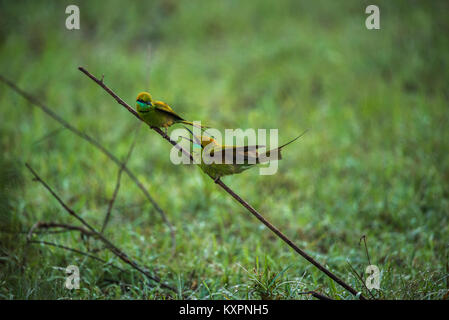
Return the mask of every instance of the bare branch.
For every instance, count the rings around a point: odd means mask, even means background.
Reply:
[[[127,155],[125,159],[120,167],[118,172],[116,184],[112,197],[109,202],[106,214],[104,220],[103,225],[101,229],[101,233],[104,233],[104,231],[110,218],[111,212],[120,188],[121,179],[122,173],[131,156],[132,153],[137,140],[138,135],[138,131],[140,127],[140,124],[139,126],[136,130],[136,132],[134,138]]]
[[[336,275],[330,271],[297,246],[285,235],[267,220],[258,212],[218,178],[215,182],[243,206],[274,233],[285,242],[299,254],[325,274],[355,296],[359,295],[361,300],[365,300],[366,298]],[[100,80],[87,71],[84,67],[79,67],[78,69],[99,85],[115,99],[118,103],[124,107],[138,119],[142,121],[135,110],[125,102]],[[151,127],[151,128],[193,161],[192,155],[178,144],[172,140],[161,130],[159,128]]]
[[[305,292],[298,293],[300,294],[309,294],[316,298],[320,300],[335,300],[331,298],[318,292],[314,291],[309,291]]]
[[[37,181],[41,183],[60,204],[68,213],[79,221],[106,245],[108,249],[123,261],[146,276],[149,279],[154,281],[158,283],[163,287],[171,290],[176,291],[175,289],[168,285],[162,282],[160,278],[154,275],[150,274],[150,272],[142,267],[134,261],[129,258],[126,254],[113,244],[106,238],[92,227],[88,223],[66,204],[63,201],[39,175],[34,171],[29,164],[25,164]]]
[[[364,244],[367,257],[369,265],[371,265],[371,263],[369,253],[367,247],[366,239],[366,235],[362,235],[362,238],[361,236],[359,244],[360,246],[362,239],[364,242]]]

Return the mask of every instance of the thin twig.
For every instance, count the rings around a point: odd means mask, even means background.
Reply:
[[[331,298],[318,292],[314,291],[309,291],[305,292],[301,292],[297,294],[309,294],[316,298],[320,300],[335,300]]]
[[[37,230],[32,233],[38,234],[42,233],[49,234],[57,234],[69,232],[74,230],[64,229],[59,230],[48,231],[40,230],[42,231]],[[0,229],[0,233],[15,234],[21,234],[28,235],[29,231],[30,230],[19,230],[17,231]]]
[[[355,296],[359,295],[360,300],[365,300],[365,297],[336,275],[330,271],[297,246],[285,235],[267,220],[251,206],[239,196],[230,188],[219,179],[214,182],[223,189],[242,205],[252,214],[280,238],[285,242],[299,254],[325,274]],[[124,107],[138,119],[142,121],[141,119],[135,110],[125,102],[100,80],[87,71],[84,67],[79,67],[78,69],[99,85],[115,99],[118,103]],[[163,131],[155,127],[149,127],[159,134],[166,140],[187,156],[193,161],[193,158],[191,154],[174,141],[169,138]]]
[[[353,274],[355,274],[356,277],[362,284],[369,293],[373,299],[377,299],[375,297],[369,288],[367,287],[365,282],[362,276],[362,275],[359,274],[351,264],[348,260],[347,263]]]
[[[362,237],[360,239],[359,245],[360,245],[362,240],[364,241],[365,249],[369,265],[371,265],[369,253],[367,247],[366,239],[366,235],[362,235]]]
[[[33,233],[38,229],[60,228],[72,231],[78,231],[87,236],[95,236],[96,234],[84,228],[77,226],[54,222],[36,222],[30,229],[27,235],[27,240],[30,241]]]
[[[148,270],[146,270],[134,261],[129,258],[126,254],[113,244],[105,237],[91,226],[62,200],[52,189],[34,170],[30,165],[26,163],[26,166],[30,171],[38,182],[40,182],[60,204],[68,213],[79,221],[88,229],[94,233],[100,240],[104,242],[108,249],[123,261],[146,276],[148,278],[158,283],[163,287],[171,290],[176,291],[175,289],[170,286],[163,283],[159,277],[150,274]]]
[[[0,80],[7,85],[17,93],[27,100],[33,105],[39,108],[48,115],[65,127],[98,149],[110,159],[118,166],[122,167],[122,162],[100,143],[90,136],[74,127],[69,123],[41,102],[35,97],[29,94],[20,88],[15,84],[1,75],[0,76]],[[140,181],[128,167],[124,165],[123,169],[144,195],[160,215],[165,224],[168,226],[171,238],[173,249],[176,245],[175,231],[173,226],[168,219],[166,214],[153,198],[148,191]]]
[[[35,145],[38,144],[44,141],[45,140],[55,136],[65,129],[67,129],[64,127],[60,127],[46,134],[32,143]]]
[[[100,258],[87,252],[72,248],[62,245],[51,242],[40,240],[31,240],[26,243],[35,244],[42,244],[59,248],[77,253],[81,255],[83,255],[95,260],[99,261],[105,264],[115,268],[123,272],[127,272],[129,270],[126,270],[111,263],[106,261],[106,260]]]
[[[122,173],[130,158],[137,140],[138,135],[138,131],[140,127],[140,124],[136,131],[133,142],[130,147],[127,155],[125,159],[120,167],[117,175],[117,179],[115,188],[112,196],[109,202],[106,214],[103,223],[101,230],[101,233],[104,233],[104,231],[109,221],[112,210],[114,204],[120,188],[121,180]]]

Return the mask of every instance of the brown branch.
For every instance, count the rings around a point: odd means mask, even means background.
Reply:
[[[100,86],[114,98],[118,103],[124,107],[131,113],[140,121],[142,121],[137,112],[117,95],[108,87],[104,83],[104,81],[98,79],[87,71],[87,70],[82,67],[77,68],[86,75]],[[149,127],[152,129],[162,136],[162,137],[168,141],[179,150],[189,157],[193,162],[193,158],[191,154],[174,141],[170,139],[168,135],[157,127]]]
[[[352,287],[313,258],[297,246],[285,235],[267,220],[251,206],[239,196],[230,188],[219,179],[215,181],[215,182],[243,206],[274,233],[304,258],[333,280],[339,284],[353,295],[357,296],[359,292]],[[87,71],[84,67],[79,67],[78,69],[99,85],[115,99],[118,103],[124,107],[138,119],[142,121],[135,110],[125,102],[100,80]],[[155,131],[193,161],[192,155],[171,139],[162,131],[158,128],[150,127]],[[361,293],[360,295],[359,295],[360,299],[364,300],[366,299]]]
[[[109,202],[106,214],[104,219],[102,228],[101,229],[101,233],[104,233],[104,231],[109,221],[112,210],[114,204],[120,188],[122,172],[123,172],[124,168],[128,162],[130,158],[137,140],[139,126],[136,130],[136,132],[134,138],[127,155],[125,159],[119,169],[117,177],[116,185],[112,196]]]
[[[176,291],[174,288],[162,282],[160,278],[156,276],[151,274],[134,261],[130,259],[127,255],[91,226],[62,200],[51,188],[32,168],[29,164],[25,164],[30,171],[33,175],[36,181],[40,182],[50,193],[68,213],[79,221],[106,245],[111,252],[121,259],[121,260],[129,265],[143,274],[149,279],[154,281],[158,283],[163,287],[171,290]]]
[[[97,237],[97,234],[90,231],[82,227],[66,224],[54,222],[38,222],[34,224],[28,232],[22,232],[27,234],[27,243],[32,243],[37,241],[31,240],[32,234],[41,233],[45,232],[47,234],[53,233],[55,232],[48,231],[46,232],[42,230],[42,232],[38,232],[38,229],[45,229],[60,228],[64,230],[59,230],[59,232],[68,231],[78,231],[83,235],[89,237]],[[97,252],[103,249],[98,249],[94,251]],[[120,269],[123,271],[130,271],[128,270]],[[100,261],[106,262],[107,261],[99,260]],[[101,259],[100,257],[96,260]],[[112,264],[111,262],[107,264]],[[62,247],[64,246],[59,246]]]
[[[367,257],[369,265],[371,265],[369,253],[367,247],[366,239],[366,235],[362,235],[361,239],[360,237],[359,245],[360,245],[362,240],[364,241],[364,244]]]
[[[16,230],[18,231],[4,229],[0,229],[0,233],[15,234],[23,234],[28,235],[29,231],[30,230]],[[48,233],[55,234],[59,233],[70,232],[71,230],[66,229],[64,230],[46,231],[39,231],[37,230],[33,232],[35,233]]]
[[[77,129],[41,102],[35,97],[29,94],[1,75],[0,76],[0,80],[7,85],[17,93],[27,100],[33,105],[39,108],[48,115],[66,128],[98,149],[116,164],[117,166],[122,167],[122,162],[100,143],[85,133]],[[166,214],[150,194],[144,186],[127,166],[123,166],[123,170],[137,186],[160,215],[165,224],[168,226],[171,238],[173,249],[176,245],[175,240],[175,232],[173,226],[168,219]]]
[[[48,139],[57,135],[66,128],[64,127],[60,127],[46,134],[40,138],[33,142],[33,145],[36,145]]]

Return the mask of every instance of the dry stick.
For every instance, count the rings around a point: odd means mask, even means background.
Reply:
[[[146,276],[148,278],[158,283],[163,287],[171,290],[176,292],[176,290],[170,286],[163,283],[159,277],[151,275],[148,271],[144,269],[135,262],[129,258],[126,254],[113,244],[106,238],[102,234],[97,231],[91,226],[81,217],[72,209],[66,204],[63,201],[51,188],[45,181],[41,179],[39,175],[32,169],[30,165],[26,163],[26,166],[34,176],[37,181],[41,183],[60,204],[70,215],[74,217],[84,225],[88,229],[92,232],[102,241],[103,241],[110,250],[123,261]]]
[[[17,234],[23,234],[28,235],[29,231],[30,230],[20,230],[16,231],[10,230],[0,229],[0,233]],[[47,232],[43,230],[41,231],[37,231],[37,229],[34,233],[47,233],[55,234],[69,232],[73,230],[65,229],[63,229],[61,230],[47,231]]]
[[[350,263],[348,260],[347,263],[349,267],[350,268],[352,273],[355,274],[356,277],[362,284],[369,293],[372,298],[372,299],[376,300],[375,296],[373,294],[369,288],[367,287],[365,282],[362,277],[355,269]]]
[[[316,298],[320,300],[335,300],[331,298],[318,292],[314,291],[309,291],[305,292],[298,293],[300,294],[309,294]]]
[[[46,134],[40,138],[33,142],[33,145],[36,145],[50,138],[55,136],[61,132],[62,130],[67,129],[64,127],[60,127]]]
[[[360,239],[359,245],[360,245],[362,240],[364,241],[365,249],[367,257],[369,264],[370,265],[371,265],[370,258],[367,247],[366,239],[366,235],[362,235],[362,237]]]
[[[106,155],[110,159],[120,167],[122,166],[122,162],[95,139],[75,128],[45,105],[36,98],[28,94],[13,83],[1,75],[0,76],[0,80],[10,87],[12,89],[31,103],[39,108],[52,118],[71,131],[94,146]],[[176,245],[175,240],[175,234],[173,226],[169,221],[165,213],[162,209],[152,197],[143,185],[127,166],[124,166],[123,169],[143,193],[163,219],[164,223],[168,226],[170,233],[172,244],[172,248],[174,249]]]
[[[110,218],[111,212],[120,188],[122,172],[123,172],[124,168],[128,162],[132,153],[137,140],[139,126],[136,130],[136,132],[134,138],[127,155],[120,168],[118,172],[116,184],[113,194],[113,195],[109,202],[106,214],[104,219],[102,228],[101,229],[101,233],[104,233],[104,231]]]
[[[84,228],[77,226],[70,225],[61,223],[51,222],[43,222],[39,221],[32,226],[28,232],[27,236],[27,240],[30,241],[33,233],[38,229],[39,229],[62,228],[71,231],[78,231],[87,236],[95,236],[96,234]]]
[[[36,244],[43,244],[52,246],[75,252],[86,256],[111,266],[123,272],[131,272],[113,264],[112,262],[108,262],[105,260],[88,252],[86,252],[76,249],[58,244],[46,241],[40,240],[31,240],[33,233],[37,233],[38,229],[44,229],[61,228],[67,231],[77,231],[86,236],[97,236],[94,233],[82,227],[54,222],[36,222],[28,232],[27,237],[27,243]]]
[[[29,240],[28,243],[33,244],[42,244],[59,248],[77,253],[83,255],[111,266],[123,272],[127,272],[129,270],[126,270],[113,264],[106,261],[98,257],[87,252],[65,246],[51,242],[40,240]]]
[[[251,206],[219,179],[215,181],[215,182],[256,217],[260,221],[291,247],[299,254],[325,274],[355,296],[359,295],[359,299],[365,300],[366,298],[356,290],[322,265],[301,249],[295,245],[292,241],[266,219]],[[105,85],[103,81],[98,79],[82,67],[77,68],[99,85],[115,99],[118,103],[124,107],[137,118],[142,121],[137,112],[112,91],[112,90]],[[161,130],[155,127],[149,127],[158,133],[165,139],[191,159],[193,161],[192,155],[172,140]]]

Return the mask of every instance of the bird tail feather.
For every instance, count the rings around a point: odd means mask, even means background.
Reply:
[[[305,130],[304,132],[290,141],[275,149],[273,149],[267,152],[267,157],[270,157],[272,153],[277,153],[277,160],[282,160],[281,149],[295,141],[305,134],[308,130]],[[270,158],[261,157],[260,161],[267,161],[265,160]]]
[[[194,127],[196,127],[200,129],[209,128],[208,126],[200,125],[198,125],[194,123],[189,121],[184,120],[182,121],[181,122],[181,123],[193,126]]]

